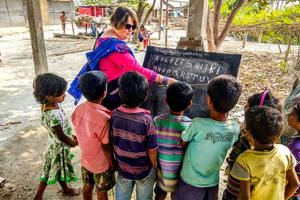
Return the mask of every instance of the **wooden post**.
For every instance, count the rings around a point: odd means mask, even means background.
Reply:
[[[169,10],[168,11],[169,7],[168,4],[168,0],[166,0],[166,13],[165,11],[166,15],[166,19],[165,32],[165,46],[167,49],[168,45],[168,40],[167,42],[168,36],[168,24]]]
[[[75,35],[74,26],[74,21],[73,20],[75,19],[71,18],[71,24],[72,30],[72,34]]]
[[[162,13],[163,7],[162,9],[163,4],[162,6],[162,0],[160,0],[160,8],[159,21],[159,25],[158,40],[162,39],[161,38],[161,32],[162,18]]]
[[[46,51],[45,47],[43,29],[42,19],[41,15],[40,4],[39,0],[26,0],[27,12],[30,34],[31,40],[34,64],[35,73],[36,75],[42,73],[48,72],[48,68]]]
[[[185,38],[181,38],[178,44],[177,48],[186,48],[191,50],[202,51],[205,49],[204,46],[204,36],[206,27],[208,11],[208,0],[190,0],[189,3],[188,23],[187,32],[187,37]],[[194,40],[197,45],[192,44]],[[184,45],[186,44],[191,44],[189,45]],[[200,43],[201,45],[198,44]]]

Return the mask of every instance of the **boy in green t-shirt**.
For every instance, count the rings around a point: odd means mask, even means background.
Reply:
[[[212,79],[209,83],[207,89],[207,102],[210,113],[210,118],[194,118],[187,131],[181,136],[184,143],[189,143],[183,160],[183,166],[181,172],[181,180],[175,192],[175,200],[213,200],[217,199],[218,194],[219,174],[219,170],[223,162],[227,152],[238,139],[239,127],[238,123],[228,120],[228,112],[235,106],[238,101],[242,91],[242,86],[233,77],[226,75],[222,75]]]

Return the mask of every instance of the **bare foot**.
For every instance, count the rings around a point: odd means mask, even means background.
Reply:
[[[66,190],[62,190],[62,193],[66,196],[76,196],[80,195],[81,190],[79,189],[81,188],[69,188]]]

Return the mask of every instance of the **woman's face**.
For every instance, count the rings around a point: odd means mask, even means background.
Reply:
[[[136,28],[136,26],[133,21],[133,19],[129,16],[126,24],[120,28],[118,29],[115,28],[115,31],[117,35],[120,38],[118,39],[124,40],[129,39],[131,37],[132,33]]]

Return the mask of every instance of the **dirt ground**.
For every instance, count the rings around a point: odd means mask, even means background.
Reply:
[[[6,179],[4,187],[0,188],[0,199],[32,199],[39,183],[39,173],[42,162],[41,158],[47,142],[47,135],[45,129],[40,125],[39,116],[39,107],[32,97],[32,80],[34,76],[34,71],[31,50],[30,38],[28,32],[22,29],[18,31],[14,29],[0,29],[0,49],[1,53],[0,74],[0,176]],[[293,77],[288,74],[283,74],[279,68],[279,63],[285,55],[279,54],[276,45],[249,43],[245,49],[241,49],[241,42],[230,40],[224,43],[221,50],[223,52],[244,54],[240,68],[239,77],[244,86],[244,92],[239,103],[231,113],[231,117],[241,121],[243,120],[243,106],[246,98],[255,92],[260,92],[266,88],[270,89],[276,96],[283,100],[288,93],[292,84]],[[48,58],[49,71],[54,72],[64,77],[69,83],[84,63],[85,61],[85,52],[80,52],[54,56],[58,54],[76,49],[86,49],[93,46],[93,40],[82,40],[53,38],[52,33],[58,31],[57,27],[48,27],[45,31],[45,35]],[[43,199],[71,199],[63,196],[57,184],[47,188]],[[68,96],[63,105],[69,117],[74,108],[72,97]],[[80,178],[80,170],[79,149],[74,147],[75,158],[73,162],[78,176]],[[171,46],[175,46],[176,42],[185,31],[174,31],[169,41],[172,41]],[[143,59],[144,53],[138,53],[136,56],[141,63]],[[291,65],[295,59],[296,47],[291,58]],[[73,186],[82,187],[81,179]],[[224,177],[222,174],[221,188],[224,188]],[[74,199],[82,199],[81,195],[80,197],[71,197]],[[110,191],[110,199],[113,199],[113,195]],[[153,43],[163,43],[155,41]]]

